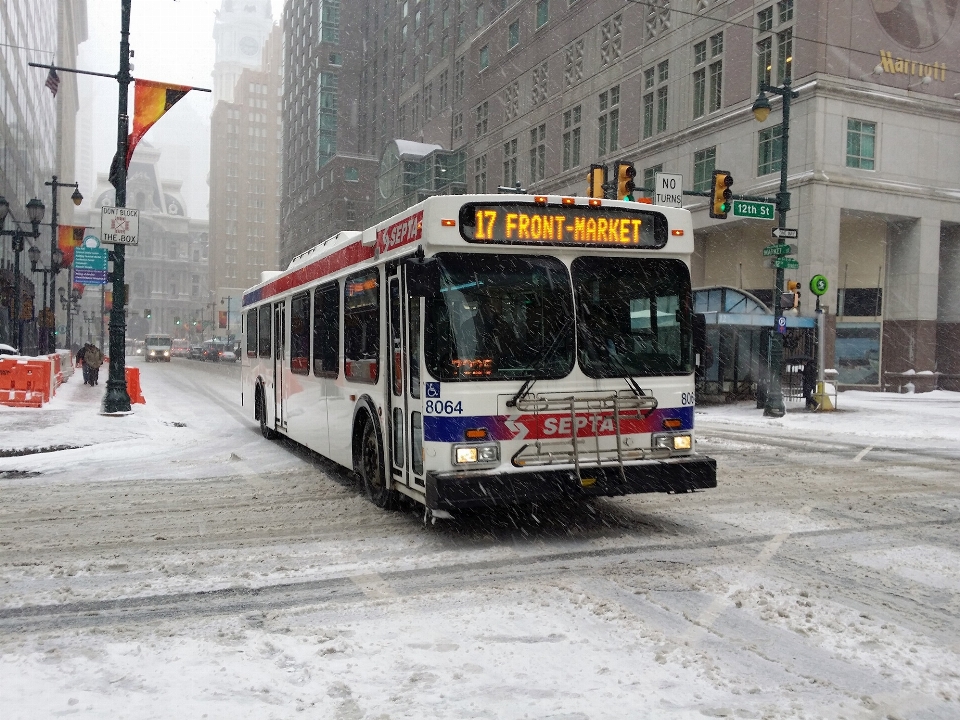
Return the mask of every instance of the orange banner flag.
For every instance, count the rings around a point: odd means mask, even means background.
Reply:
[[[74,249],[81,246],[85,228],[84,226],[76,226],[60,225],[58,229],[58,246],[63,255],[61,267],[68,268],[72,266],[74,255]]]
[[[113,306],[113,292],[105,289],[104,294],[104,310],[112,310]]]
[[[191,90],[192,86],[184,86],[145,80],[135,79],[135,88],[133,128],[129,137],[126,161],[128,167],[136,146],[149,129],[177,102]]]

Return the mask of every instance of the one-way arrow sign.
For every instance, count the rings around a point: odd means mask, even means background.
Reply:
[[[777,228],[773,228],[771,232],[772,237],[779,239],[798,239],[798,229],[781,228]]]

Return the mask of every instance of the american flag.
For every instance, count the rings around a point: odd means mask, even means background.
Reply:
[[[46,87],[49,88],[53,96],[56,97],[60,82],[58,75],[53,67],[51,67],[48,74],[45,84]]]

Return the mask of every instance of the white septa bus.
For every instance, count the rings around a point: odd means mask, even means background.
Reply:
[[[270,274],[243,295],[241,396],[266,437],[285,436],[360,474],[372,502],[387,508],[403,493],[442,518],[459,508],[646,492],[683,492],[716,487],[716,461],[695,452],[692,305],[689,263],[694,244],[691,215],[684,209],[584,198],[501,194],[432,197],[365,231],[340,232],[294,259],[285,271]]]

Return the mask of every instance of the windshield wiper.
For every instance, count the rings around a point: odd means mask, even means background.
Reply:
[[[518,402],[526,397],[529,393],[533,385],[537,380],[539,375],[543,370],[547,360],[570,325],[572,319],[568,317],[563,324],[551,344],[530,371],[530,375],[526,378],[518,391],[511,399],[506,402],[507,407],[515,407]]]
[[[612,364],[615,365],[621,376],[627,383],[634,394],[638,397],[647,397],[643,390],[632,376],[616,353],[607,351],[607,357]],[[582,330],[587,336],[595,348],[604,347],[602,343],[598,342],[596,335],[586,325],[578,324],[578,329]],[[652,409],[656,409],[657,403],[656,398],[651,398],[655,404]],[[590,314],[588,308],[584,308],[588,317]]]

